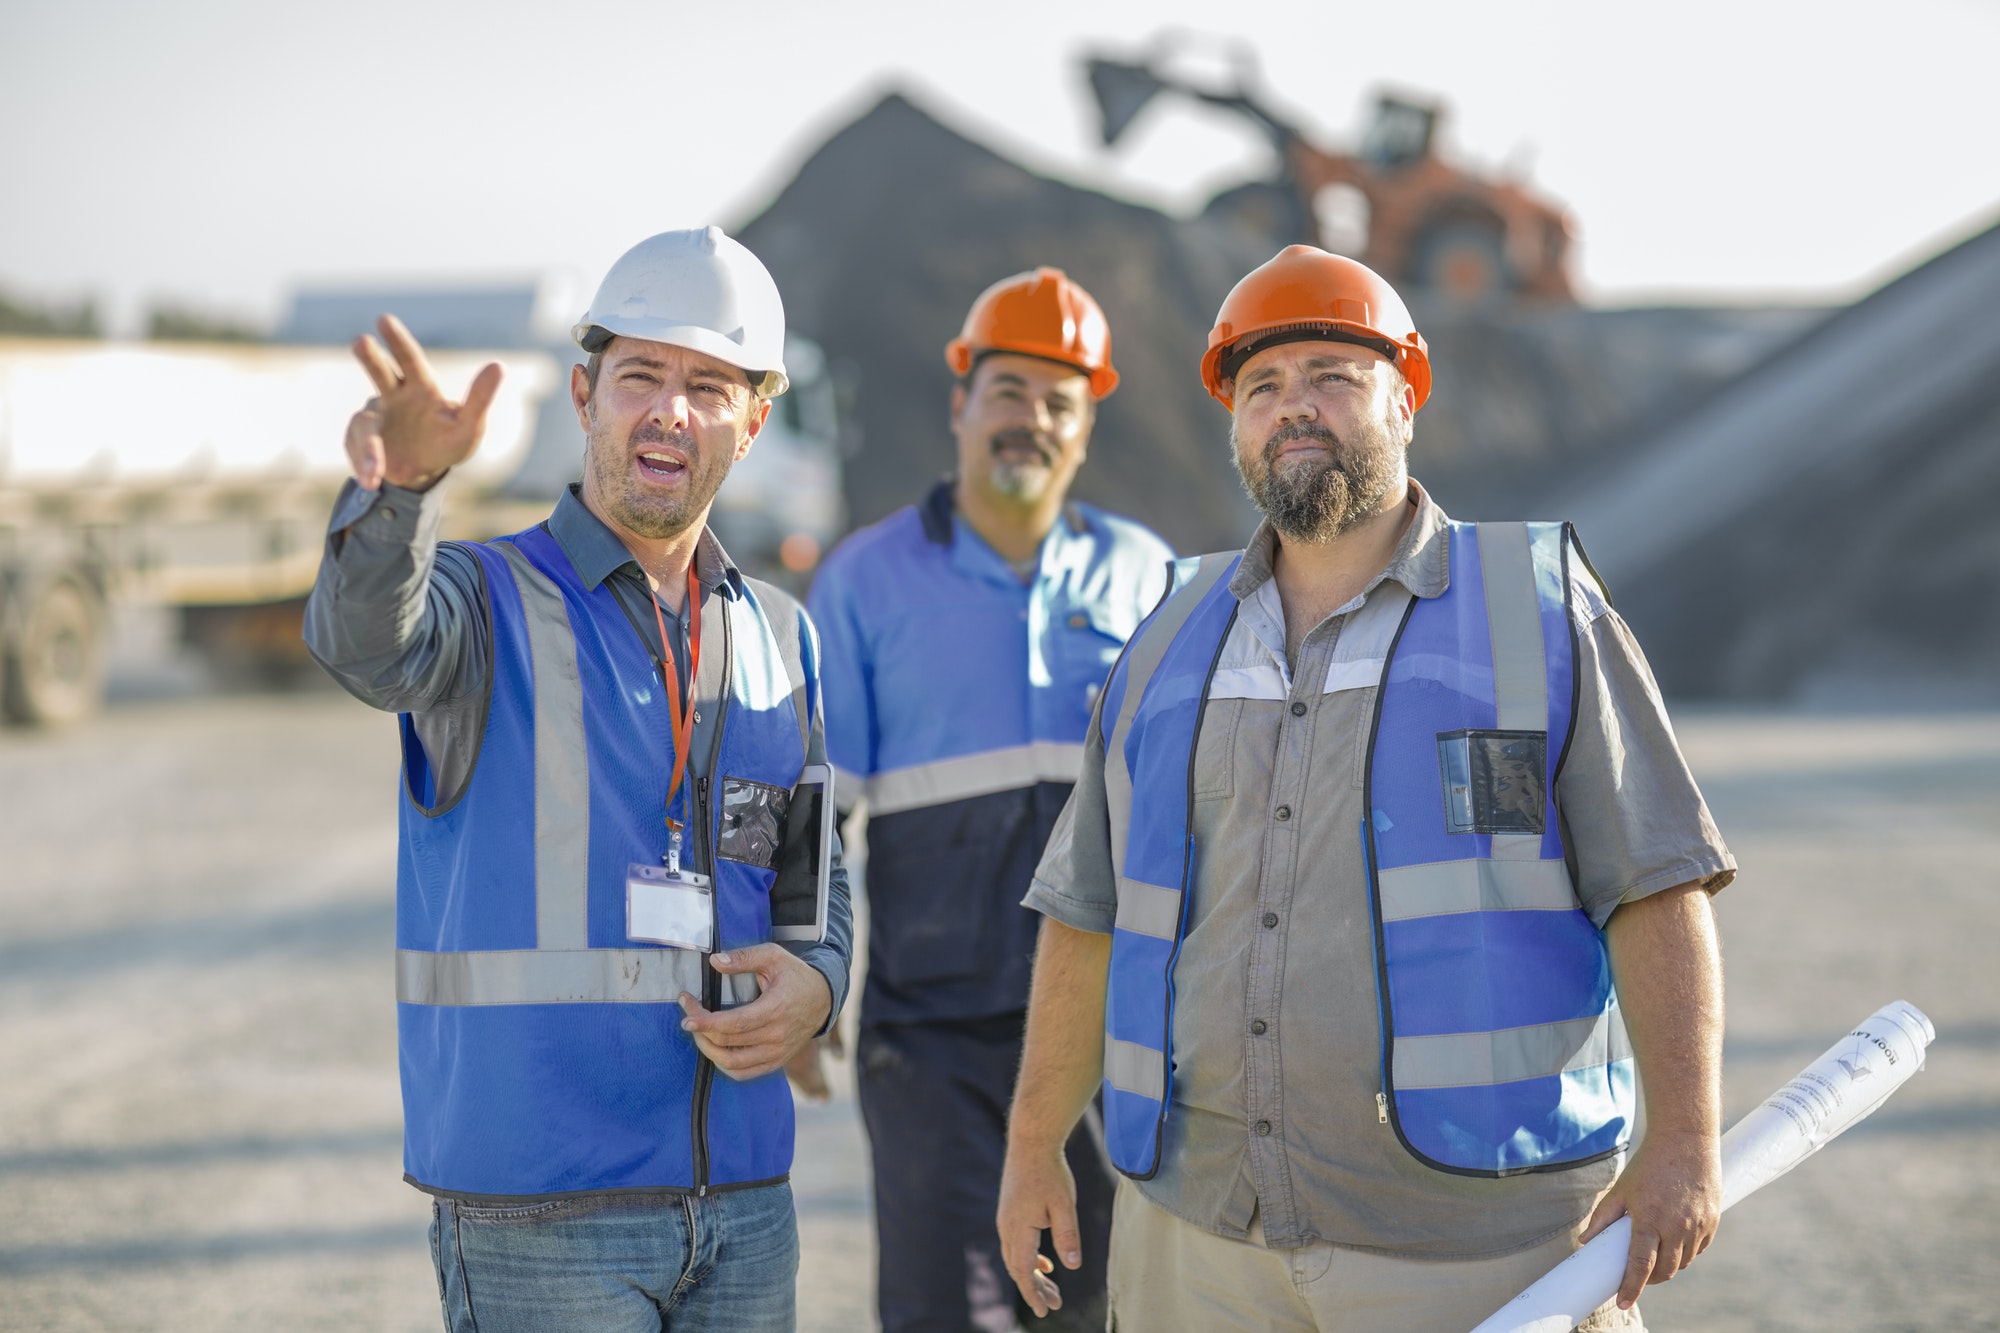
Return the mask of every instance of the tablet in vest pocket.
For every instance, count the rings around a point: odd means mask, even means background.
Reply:
[[[684,870],[677,873],[663,866],[640,863],[628,864],[627,887],[627,931],[629,940],[661,944],[708,953],[714,948],[715,918],[712,883],[708,877]]]
[[[1437,735],[1447,829],[1450,834],[1539,834],[1544,831],[1547,735],[1541,731],[1462,730]]]

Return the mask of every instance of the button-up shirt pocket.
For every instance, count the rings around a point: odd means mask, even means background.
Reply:
[[[1246,701],[1240,698],[1211,699],[1205,704],[1194,759],[1193,792],[1196,801],[1229,799],[1234,793],[1234,763],[1237,734]]]

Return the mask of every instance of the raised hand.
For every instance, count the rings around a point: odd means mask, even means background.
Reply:
[[[463,401],[449,400],[437,385],[420,344],[396,317],[385,314],[376,322],[382,341],[365,334],[351,345],[354,355],[375,385],[378,394],[349,423],[345,444],[356,479],[364,489],[378,489],[383,481],[411,490],[426,490],[476,450],[484,428],[486,416],[504,374],[499,363],[489,363],[477,373]]]

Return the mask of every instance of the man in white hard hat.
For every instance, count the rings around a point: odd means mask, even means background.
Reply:
[[[712,227],[644,240],[614,265],[574,334],[590,359],[572,370],[572,398],[586,437],[583,478],[535,528],[485,543],[438,542],[441,482],[474,449],[501,370],[489,365],[457,402],[435,384],[420,346],[392,316],[354,346],[379,395],[351,420],[347,443],[356,476],[338,500],[305,631],[312,653],[357,698],[403,716],[397,977],[407,1180],[434,1197],[432,1249],[449,1329],[567,1328],[791,1329],[798,1236],[788,1182],[793,1146],[792,1100],[780,1066],[834,1021],[847,988],[850,928],[845,877],[816,824],[826,803],[808,791],[824,764],[816,643],[803,609],[782,592],[739,573],[705,524],[717,490],[785,390],[783,305],[768,273],[751,252]]]

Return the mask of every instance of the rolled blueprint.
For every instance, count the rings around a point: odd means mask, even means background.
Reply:
[[[1720,1140],[1723,1210],[1787,1172],[1877,1108],[1920,1068],[1935,1031],[1927,1017],[1912,1005],[1901,1000],[1882,1007],[1732,1127]],[[1621,1218],[1475,1328],[1471,1333],[1567,1333],[1616,1293],[1627,1263],[1631,1225],[1629,1218]]]

